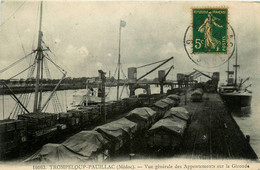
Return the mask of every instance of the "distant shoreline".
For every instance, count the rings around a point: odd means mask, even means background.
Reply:
[[[16,86],[10,87],[14,94],[29,93],[33,93],[35,90],[35,86],[33,85],[31,86]],[[66,90],[83,89],[87,88],[85,84],[61,84],[57,89],[57,91]],[[55,85],[46,85],[42,87],[42,91],[46,92],[47,91],[52,91],[55,87]],[[0,87],[0,95],[8,95],[12,93],[6,88]],[[90,84],[89,87],[96,88],[98,87],[98,84]],[[116,86],[116,84],[106,84],[107,87],[111,87]],[[124,84],[120,84],[120,86],[122,85]]]

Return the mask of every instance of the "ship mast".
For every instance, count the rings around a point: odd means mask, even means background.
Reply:
[[[227,72],[226,70],[227,74],[227,84],[229,84],[229,75],[230,77],[229,73],[230,75],[229,70],[229,61],[228,59],[227,66]]]
[[[42,87],[40,90],[40,82],[42,86],[43,70],[43,60],[44,54],[43,56],[42,41],[42,35],[43,37],[42,28],[42,3],[41,1],[40,8],[40,20],[39,24],[38,41],[38,45],[36,51],[37,51],[36,55],[37,65],[36,81],[35,88],[35,94],[34,103],[33,112],[39,112],[41,110],[42,94]]]
[[[121,63],[120,62],[120,56],[121,58],[120,53],[121,38],[121,22],[120,20],[119,31],[119,50],[118,63],[118,67],[117,65],[118,69],[118,73],[117,86],[117,101],[119,98],[119,90],[120,76],[120,67]]]
[[[237,68],[239,67],[238,63],[237,52],[237,44],[236,42],[236,47],[235,48],[236,52],[235,59],[235,65],[232,66],[235,67],[235,86],[237,86]]]

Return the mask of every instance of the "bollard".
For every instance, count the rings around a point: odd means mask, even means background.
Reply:
[[[129,159],[132,160],[134,158],[135,154],[134,153],[130,153],[129,155]]]

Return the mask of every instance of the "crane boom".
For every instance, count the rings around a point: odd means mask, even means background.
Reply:
[[[174,58],[175,57],[172,57],[166,60],[162,63],[156,67],[145,74],[136,80],[138,81],[151,73],[160,67],[168,62]]]
[[[171,66],[170,68],[165,75],[162,80],[163,81],[167,80],[166,79],[166,78],[170,72],[174,67],[175,66]]]
[[[211,79],[213,78],[208,75],[194,68],[192,68],[196,71],[197,71],[203,75],[209,78],[210,79]]]

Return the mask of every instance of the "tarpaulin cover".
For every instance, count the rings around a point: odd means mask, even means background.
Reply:
[[[97,127],[93,130],[99,131],[97,132],[101,131],[110,136],[112,136],[117,139],[120,140],[122,140],[124,132],[125,132],[129,134],[134,133],[137,129],[137,124],[125,118],[121,118],[121,119],[105,124]]]
[[[75,153],[71,151],[67,148],[61,144],[54,144],[50,143],[43,146],[43,147],[30,157],[23,162],[29,162],[36,163],[34,162],[47,163],[67,162],[65,161],[73,162],[83,162],[87,161],[89,157],[85,157],[79,154]]]
[[[161,101],[173,106],[176,105],[176,102],[173,100],[169,98],[164,98],[166,99],[162,99]]]
[[[104,138],[101,134],[96,131],[82,131],[72,136],[62,143],[65,146],[72,151],[87,157],[90,157],[91,155],[99,150],[100,150],[108,144],[108,140]]]
[[[119,127],[129,134],[132,134],[136,132],[137,130],[137,124],[125,118],[120,118],[122,119],[119,119],[115,121],[112,122],[117,125],[119,126],[117,127]]]
[[[180,101],[180,97],[178,95],[174,94],[170,95],[167,96],[167,97],[179,102]]]
[[[157,112],[152,109],[148,107],[141,107],[146,110],[149,115],[153,117],[154,115],[155,117]]]
[[[186,121],[188,121],[189,117],[189,115],[183,112],[178,111],[174,111],[170,110],[166,112],[163,118],[169,118],[174,116],[182,119]]]
[[[163,102],[160,100],[156,102],[153,104],[157,107],[164,109],[168,107],[169,105],[168,104]]]
[[[173,107],[169,110],[173,111],[182,112],[186,114],[190,117],[191,116],[189,112],[183,107]]]
[[[162,119],[155,123],[149,130],[150,134],[152,132],[157,132],[155,131],[167,129],[171,131],[177,135],[182,136],[185,130],[186,126],[186,121],[180,119],[176,117],[174,118],[170,118]]]
[[[137,108],[129,112],[129,114],[125,117],[129,117],[129,118],[133,115],[134,115],[143,119],[148,120],[155,116],[156,116],[156,112],[153,110],[147,107],[143,107],[141,108]]]
[[[200,91],[196,90],[192,92],[191,95],[191,96],[196,95],[200,95],[204,94]]]
[[[192,95],[203,95],[203,89],[199,88],[195,89],[191,94]]]

